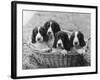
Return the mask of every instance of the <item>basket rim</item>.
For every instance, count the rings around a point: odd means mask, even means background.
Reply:
[[[54,49],[57,51],[55,52],[52,51],[52,50],[49,52],[43,52],[39,50],[36,48],[35,48],[34,44],[30,43],[28,44],[26,44],[31,50],[34,54],[42,54],[49,55],[53,54],[58,55],[82,55],[84,54],[79,54],[79,53],[75,51],[73,53],[72,49],[70,52],[69,50],[67,54],[63,54],[60,52],[56,50],[58,49]]]

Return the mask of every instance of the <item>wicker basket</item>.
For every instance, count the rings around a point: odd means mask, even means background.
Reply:
[[[74,67],[83,66],[87,66],[87,64],[88,64],[84,58],[85,57],[81,54],[79,54],[75,52],[69,52],[68,54],[64,55],[57,51],[57,52],[42,53],[42,52],[35,50],[35,48],[31,48],[32,50],[32,55],[30,55],[30,61],[32,62],[36,62],[39,66],[43,66],[47,68],[51,68],[66,67]]]

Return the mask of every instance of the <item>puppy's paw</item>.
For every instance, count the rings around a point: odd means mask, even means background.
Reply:
[[[65,56],[65,55],[69,53],[65,50],[62,50],[61,53],[62,54]]]
[[[53,53],[56,53],[58,51],[54,48],[53,47],[51,52]]]
[[[84,49],[79,49],[76,51],[80,54],[85,54],[86,52],[86,50]]]
[[[46,48],[41,50],[43,52],[51,52],[53,50],[50,48]]]

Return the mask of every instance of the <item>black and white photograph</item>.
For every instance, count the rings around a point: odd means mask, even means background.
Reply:
[[[30,1],[30,4],[26,3],[20,3],[15,2],[16,4],[14,5],[12,2],[13,6],[18,5],[17,6],[15,11],[14,9],[12,10],[16,12],[12,14],[16,15],[15,19],[16,18],[15,22],[12,23],[16,23],[12,27],[16,26],[16,45],[16,52],[11,55],[16,57],[12,58],[15,60],[14,67],[12,72],[18,72],[13,74],[16,77],[39,76],[51,75],[68,74],[87,73],[92,73],[92,72],[96,73],[96,64],[97,66],[96,59],[96,54],[97,56],[96,47],[96,28],[97,30],[96,21],[96,6],[77,6],[69,5],[64,6],[59,4],[52,5],[48,4],[48,5],[40,3],[33,3],[33,5]]]
[[[65,12],[55,12],[31,11],[23,10],[23,36],[22,43],[23,41],[22,48],[23,46],[22,55],[23,61],[22,63],[23,69],[28,69],[47,68],[51,68],[70,67],[75,67],[86,66],[90,66],[91,61],[90,57],[91,53],[91,35],[90,31],[91,27],[90,22],[90,14],[88,13],[83,13]]]

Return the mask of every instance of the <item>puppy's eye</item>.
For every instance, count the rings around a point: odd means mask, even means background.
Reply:
[[[39,32],[42,34],[46,33],[45,32],[45,29],[41,28]]]
[[[38,33],[38,31],[36,30],[32,31],[35,33]]]
[[[78,38],[81,38],[83,36],[79,35],[78,34]]]
[[[38,31],[35,32],[38,33]]]
[[[47,26],[48,27],[51,25],[48,23]]]

